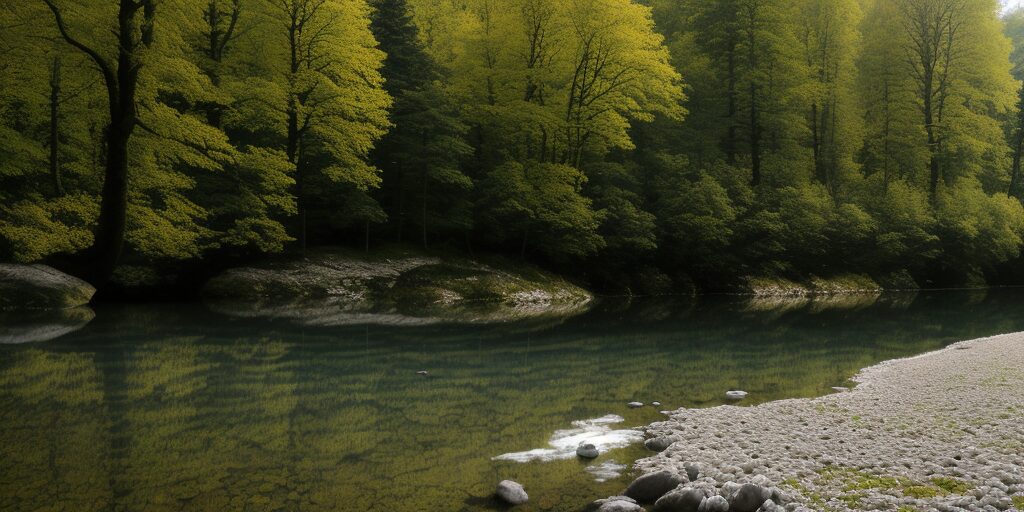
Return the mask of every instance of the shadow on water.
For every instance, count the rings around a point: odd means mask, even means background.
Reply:
[[[663,402],[662,409],[721,405],[725,389],[750,391],[750,404],[781,398],[818,396],[845,382],[863,366],[940,348],[955,341],[1024,329],[1024,291],[996,289],[986,293],[959,292],[888,295],[769,305],[734,297],[682,300],[603,301],[587,314],[555,321],[473,326],[460,325],[307,327],[281,320],[229,317],[194,306],[103,306],[88,325],[47,342],[0,346],[0,510],[115,510],[150,511],[260,510],[479,511],[497,506],[489,497],[497,481],[508,478],[523,483],[532,498],[522,511],[573,511],[594,497],[622,492],[629,475],[598,483],[578,459],[524,463],[491,460],[500,454],[543,448],[556,430],[569,428],[572,421],[614,414],[624,417],[620,428],[639,426],[663,418],[655,408],[627,409],[627,401]],[[646,453],[641,445],[603,453],[593,464],[615,461],[627,464]]]

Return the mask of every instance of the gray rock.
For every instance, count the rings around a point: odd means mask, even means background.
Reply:
[[[658,499],[653,508],[653,512],[697,512],[703,500],[707,498],[707,493],[702,490],[693,488],[685,488],[670,492]]]
[[[89,303],[96,291],[94,287],[85,281],[63,273],[45,265],[32,265],[0,264],[0,310],[53,309],[62,309],[78,307]]]
[[[698,512],[729,512],[729,504],[727,500],[721,496],[712,496],[702,501],[702,502],[698,509]]]
[[[732,500],[735,495],[743,485],[732,481],[728,481],[723,484],[720,489],[720,495],[728,500]]]
[[[624,494],[642,503],[653,503],[666,494],[685,482],[684,478],[674,473],[667,471],[661,471],[653,473],[649,473],[638,478],[631,483]]]
[[[699,477],[700,473],[700,466],[697,464],[688,462],[684,464],[685,471],[690,482],[696,481]]]
[[[521,484],[510,480],[503,480],[498,484],[495,495],[501,500],[512,505],[519,505],[528,502],[528,495]]]
[[[651,402],[651,405],[655,407],[658,407],[662,405],[662,403],[658,401],[655,401]]]
[[[744,391],[736,390],[726,391],[726,398],[730,400],[741,400],[747,397],[748,393]]]
[[[598,505],[597,512],[641,512],[643,509],[639,506],[635,500],[626,496],[615,496],[604,499],[595,501],[594,504]]]
[[[758,508],[757,512],[786,512],[786,508],[778,504],[771,500],[767,500]]]
[[[631,408],[640,408],[644,406],[643,402],[639,402],[633,401],[635,402],[630,402],[626,405]]]
[[[591,459],[599,457],[599,452],[595,445],[587,443],[588,444],[582,444],[576,448],[576,452],[577,456],[584,458]]]
[[[647,439],[644,444],[647,448],[652,451],[657,452],[661,452],[667,449],[675,440],[671,438],[666,436],[660,436],[655,438]]]
[[[730,506],[730,510],[734,512],[756,512],[766,500],[770,499],[771,493],[768,489],[752,483],[748,483],[741,486],[732,497],[728,499]]]

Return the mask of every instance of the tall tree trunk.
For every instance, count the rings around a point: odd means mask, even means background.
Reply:
[[[61,85],[61,62],[59,56],[55,56],[52,63],[50,81],[50,119],[49,142],[49,168],[54,188],[55,195],[59,197],[66,194],[62,183],[61,171],[59,159],[59,112]]]
[[[760,146],[761,132],[759,124],[759,115],[757,103],[757,86],[752,83],[750,87],[750,137],[752,186],[756,187],[760,185],[762,181],[761,168],[762,164],[761,159],[761,150]]]
[[[130,139],[137,124],[136,95],[141,67],[141,55],[154,41],[155,0],[119,0],[117,19],[117,55],[116,66],[99,52],[78,40],[69,32],[60,10],[52,0],[43,0],[53,15],[62,38],[69,44],[84,53],[95,62],[101,73],[108,93],[109,123],[107,130],[107,148],[99,217],[93,245],[90,250],[91,259],[87,277],[96,285],[103,285],[112,274],[121,256],[125,238],[128,197],[128,172]],[[142,19],[137,18],[141,9]]]
[[[727,161],[730,165],[736,164],[737,142],[737,97],[736,45],[734,40],[730,38],[727,60],[727,117],[729,122],[725,144],[725,150]]]

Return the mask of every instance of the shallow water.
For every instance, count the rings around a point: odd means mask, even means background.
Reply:
[[[746,405],[779,398],[817,396],[845,383],[862,366],[936,349],[955,341],[1024,329],[1024,292],[1017,289],[850,298],[831,303],[751,302],[740,299],[606,301],[585,315],[540,323],[470,326],[309,328],[277,321],[224,317],[196,305],[102,306],[84,328],[49,341],[29,342],[27,319],[0,316],[0,327],[17,322],[18,344],[0,344],[0,510],[124,510],[128,511],[251,510],[361,511],[484,510],[494,505],[487,497],[498,480],[512,478],[524,484],[532,500],[522,511],[569,511],[597,497],[621,492],[630,476],[614,477],[615,462],[627,464],[646,453],[640,444],[611,450],[592,463],[556,457],[524,463],[495,457],[553,447],[568,429],[600,433],[639,426],[662,418],[657,409],[722,405],[726,389],[750,391]],[[626,402],[661,400],[661,408],[628,409]],[[572,422],[618,415],[623,423]],[[46,337],[54,334],[44,320],[32,319]]]

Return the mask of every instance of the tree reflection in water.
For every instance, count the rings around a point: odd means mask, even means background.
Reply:
[[[0,508],[4,510],[367,510],[378,511],[477,510],[491,506],[486,498],[498,480],[511,477],[526,485],[532,500],[522,511],[572,511],[594,496],[621,492],[625,478],[597,483],[578,460],[522,464],[491,459],[498,454],[543,447],[552,433],[576,420],[616,413],[631,427],[660,419],[655,408],[627,409],[625,402],[661,400],[665,408],[721,405],[725,389],[749,390],[752,404],[771,399],[820,395],[843,383],[860,368],[883,360],[932,350],[958,340],[1024,329],[1020,292],[1007,290],[986,293],[930,293],[790,304],[749,303],[737,298],[708,299],[697,303],[662,299],[633,302],[606,301],[588,314],[563,320],[488,326],[455,326],[310,328],[269,320],[229,318],[191,306],[100,307],[97,318],[80,330],[49,342],[0,346]],[[631,461],[645,453],[636,445],[604,455],[596,461]]]

